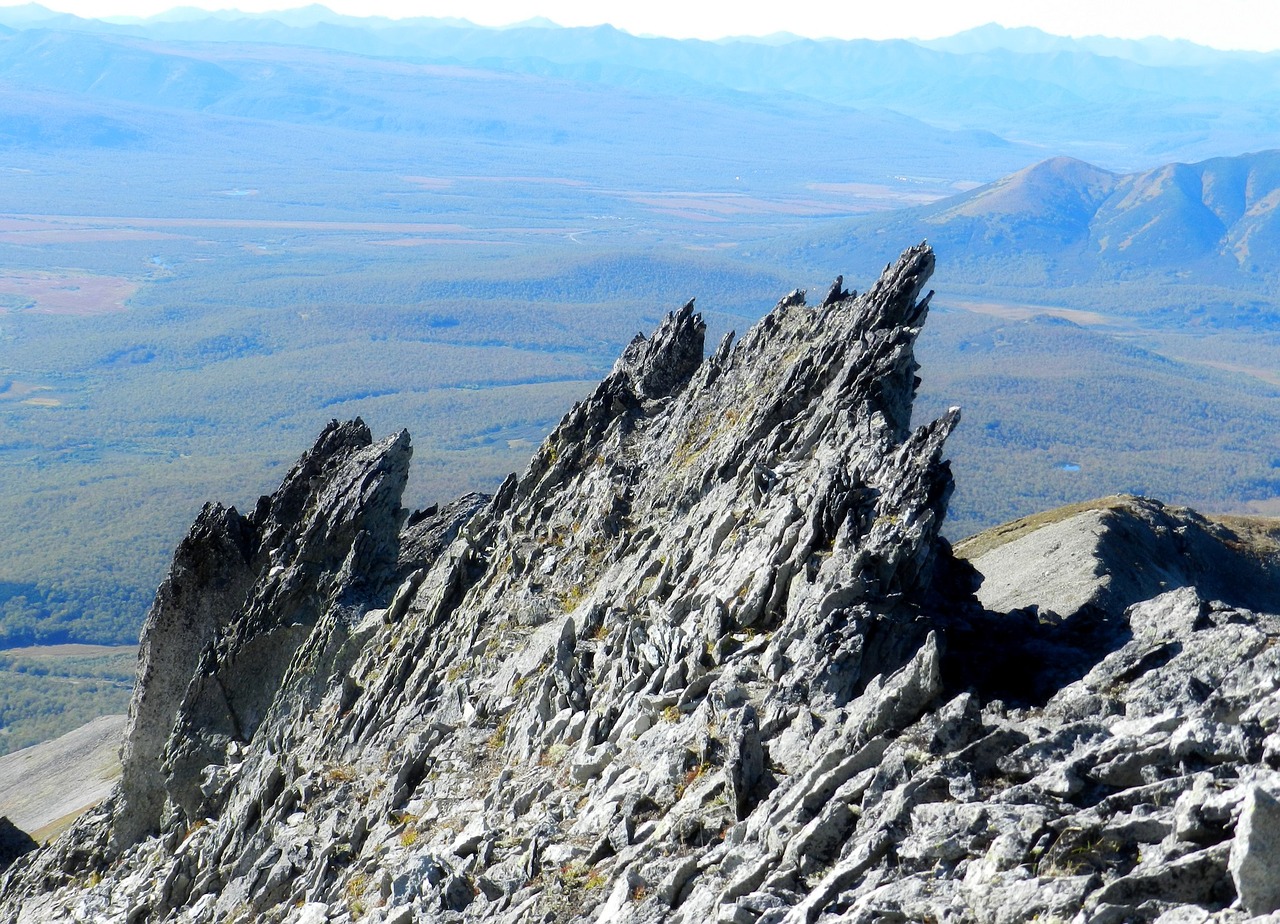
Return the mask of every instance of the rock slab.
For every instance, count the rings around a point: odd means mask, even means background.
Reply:
[[[1251,915],[1264,915],[1280,910],[1280,800],[1259,786],[1249,787],[1245,795],[1231,848],[1229,867],[1240,901]]]

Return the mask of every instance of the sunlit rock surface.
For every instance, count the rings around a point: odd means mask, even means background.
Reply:
[[[964,561],[938,535],[953,481],[942,451],[959,411],[913,428],[914,343],[927,314],[931,250],[913,247],[861,296],[835,285],[817,308],[793,291],[739,341],[727,338],[706,355],[703,323],[690,303],[629,345],[609,376],[549,435],[522,476],[509,478],[495,494],[409,515],[399,506],[410,454],[407,433],[375,442],[362,423],[334,424],[251,516],[208,506],[183,544],[147,621],[120,789],[52,846],[19,859],[3,881],[0,915],[5,921],[606,922],[1156,921],[1242,920],[1271,909],[1264,875],[1278,836],[1268,793],[1280,793],[1280,621],[1196,578],[1214,562],[1269,570],[1268,547],[1218,534],[1177,547],[1187,561],[1158,561],[1162,576],[1114,577],[1153,566],[1184,521],[1155,508],[1129,516],[1136,535],[1150,525],[1155,543],[1102,542],[1097,518],[1050,517]]]

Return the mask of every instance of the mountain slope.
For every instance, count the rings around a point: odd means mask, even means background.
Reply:
[[[851,296],[837,282],[817,307],[794,291],[736,344],[729,336],[704,360],[702,322],[690,303],[630,343],[605,381],[568,413],[521,476],[508,478],[496,495],[408,515],[399,505],[410,445],[403,431],[375,443],[363,423],[334,424],[250,516],[209,504],[182,545],[148,619],[119,790],[52,846],[20,860],[0,884],[0,916],[9,921],[433,921],[784,922],[908,920],[1019,921],[1031,916],[1134,922],[1210,909],[1231,924],[1280,906],[1266,882],[1277,829],[1270,794],[1280,790],[1280,618],[1203,600],[1188,586],[1120,610],[1101,597],[1051,618],[983,611],[971,594],[980,577],[937,537],[952,482],[941,452],[959,412],[912,430],[913,345],[927,312],[931,251],[911,248],[865,295]],[[1272,554],[1275,546],[1219,529],[1221,555]],[[1102,567],[1120,566],[1124,543],[1091,545]],[[1176,534],[1187,515],[1168,512],[1161,527]]]
[[[1268,270],[1280,250],[1280,151],[1265,151],[1189,164],[1171,164],[1138,173],[1118,174],[1067,157],[1046,160],[962,195],[889,215],[864,218],[834,226],[806,246],[813,253],[859,255],[863,263],[886,258],[888,240],[901,233],[926,237],[955,261],[948,278],[957,283],[985,282],[998,275],[1028,288],[1057,288],[1061,297],[1125,316],[1147,311],[1148,292],[1127,304],[1087,304],[1099,294],[1092,289],[1075,297],[1068,287],[1122,281],[1137,286],[1192,285],[1235,291],[1240,302],[1260,297],[1270,302],[1276,295],[1274,274]]]
[[[847,130],[875,134],[886,144],[912,149],[929,144],[990,154],[995,160],[1025,162],[1028,156],[993,135],[939,129],[895,113],[868,112],[767,90],[739,90],[692,81],[636,82],[605,78],[596,66],[562,70],[544,67],[510,68],[498,55],[478,53],[487,41],[498,41],[503,34],[471,29],[478,52],[463,59],[448,54],[410,62],[397,55],[371,56],[344,50],[266,43],[263,36],[248,35],[239,40],[214,41],[211,35],[182,41],[57,29],[28,29],[0,36],[0,81],[20,91],[67,94],[72,102],[111,104],[395,134],[425,135],[485,133],[490,141],[536,142],[560,148],[571,140],[585,150],[621,134],[644,139],[643,122],[660,117],[648,111],[659,99],[666,110],[662,139],[670,148],[709,119],[723,124],[720,133],[733,132],[732,123],[749,113],[755,131],[770,133],[769,123],[803,121],[821,113],[846,123]]]
[[[971,246],[997,248],[1016,246],[1020,248],[1047,249],[1078,243],[1088,235],[1090,225],[1099,208],[1113,195],[1119,179],[1110,172],[1068,157],[1059,157],[1041,162],[972,192],[919,211],[925,223],[945,227],[947,236],[958,238],[969,230]]]
[[[1127,272],[1169,273],[1199,264],[1233,263],[1241,270],[1256,269],[1256,257],[1273,254],[1280,243],[1275,227],[1275,210],[1280,198],[1280,150],[1191,164],[1172,164],[1140,173],[1117,175],[1066,157],[1042,162],[964,196],[953,203],[941,203],[917,211],[918,221],[937,228],[943,238],[962,234],[961,219],[973,221],[993,247],[1014,242],[1021,248],[1052,253],[1060,246],[1079,244],[1078,260],[1094,262],[1098,272],[1123,266]]]
[[[119,714],[100,717],[60,737],[0,757],[0,814],[41,840],[61,832],[75,816],[108,797],[119,776],[119,746],[124,727],[124,717]]]
[[[733,766],[726,802],[690,817],[686,839],[718,840],[719,825],[748,814],[772,786],[757,743],[798,696],[825,710],[843,710],[877,674],[910,658],[925,636],[915,619],[924,598],[950,481],[938,453],[957,415],[912,433],[908,428],[915,373],[910,349],[928,302],[916,300],[932,268],[932,253],[916,248],[866,296],[809,309],[795,293],[736,345],[727,339],[703,362],[703,324],[690,305],[668,317],[650,341],[637,336],[606,380],[564,419],[520,479],[511,478],[451,544],[469,508],[414,518],[398,556],[385,539],[402,519],[397,492],[408,459],[405,434],[372,445],[363,425],[333,425],[274,495],[247,518],[210,506],[184,546],[149,618],[141,657],[144,680],[131,713],[121,795],[48,854],[38,879],[79,864],[162,862],[169,843],[211,812],[224,818],[236,846],[214,847],[214,825],[198,835],[211,851],[188,849],[149,904],[155,916],[189,903],[203,916],[282,914],[311,874],[339,873],[356,855],[332,860],[335,841],[375,851],[369,825],[444,811],[434,837],[456,838],[484,801],[494,809],[545,797],[558,779],[569,783],[553,810],[564,821],[553,834],[521,809],[507,840],[522,847],[484,846],[486,876],[438,880],[445,905],[463,905],[465,881],[522,903],[528,864],[584,862],[613,825],[607,816],[580,814],[581,831],[569,834],[585,786],[603,790],[624,775],[636,811],[688,788],[687,747],[721,754]],[[312,857],[263,894],[251,880],[217,873],[228,848],[264,863],[291,829],[274,824],[298,807],[295,783],[310,791],[307,810],[336,809],[358,790],[373,814],[334,839],[326,821],[302,851]],[[783,684],[749,681],[734,664],[761,659],[760,632],[774,638],[768,671]],[[671,863],[645,850],[634,873],[617,870],[622,890],[642,866],[651,881]],[[452,766],[472,781],[417,792]],[[351,887],[345,874],[320,888],[337,896]],[[164,678],[195,670],[186,692]],[[422,544],[423,530],[443,531],[444,542]],[[811,759],[794,741],[796,770]],[[434,872],[411,888],[436,890]],[[710,721],[723,729],[698,745]]]

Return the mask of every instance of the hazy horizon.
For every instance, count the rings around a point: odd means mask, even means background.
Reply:
[[[588,3],[583,0],[439,0],[428,7],[415,0],[331,0],[319,5],[300,0],[200,0],[175,5],[165,0],[53,0],[38,5],[63,13],[94,19],[147,18],[180,10],[239,11],[251,14],[274,13],[321,5],[343,16],[391,18],[458,18],[483,26],[509,26],[542,19],[564,27],[609,25],[632,34],[711,40],[738,37],[765,37],[786,33],[809,38],[934,40],[991,24],[1011,28],[1032,27],[1053,35],[1076,38],[1093,37],[1138,40],[1152,38],[1186,41],[1223,50],[1269,52],[1280,49],[1280,22],[1269,3],[1258,0],[1224,0],[1211,8],[1187,5],[1173,8],[1150,2],[1117,5],[1096,0],[1029,5],[1003,0],[983,0],[963,6],[932,0],[917,5],[910,19],[880,4],[851,4],[838,11],[806,0],[788,5],[728,10],[671,3]],[[3,1],[1,8],[29,5]]]

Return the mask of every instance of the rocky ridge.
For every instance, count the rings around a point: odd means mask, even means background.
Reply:
[[[119,789],[54,844],[20,859],[0,883],[0,919],[9,921],[598,922],[1161,921],[1242,921],[1280,909],[1274,874],[1280,866],[1280,617],[1259,612],[1273,597],[1197,592],[1205,548],[1267,576],[1275,566],[1226,525],[1200,541],[1187,514],[1121,504],[1104,530],[1027,528],[961,560],[938,535],[952,483],[942,450],[959,412],[913,429],[914,343],[927,314],[933,253],[911,248],[862,296],[836,285],[818,307],[794,291],[737,343],[730,334],[704,359],[704,326],[690,303],[629,345],[611,372],[495,494],[409,515],[399,504],[411,452],[405,432],[375,443],[363,423],[334,424],[250,516],[211,504],[195,523],[147,619]],[[1192,563],[1125,581],[1102,574],[1133,544],[1082,540],[1126,527],[1178,545]],[[1037,562],[1078,576],[1024,586]]]

